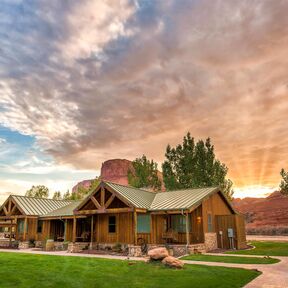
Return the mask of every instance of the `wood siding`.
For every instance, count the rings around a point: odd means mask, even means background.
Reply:
[[[238,249],[242,249],[246,247],[246,243],[245,224],[244,217],[241,215],[219,215],[217,216],[216,217],[216,225],[217,235],[218,247],[228,249],[232,248],[230,242],[229,244],[228,232],[228,228],[232,228],[234,232],[235,237],[234,238],[234,247]],[[219,231],[222,231],[222,240],[221,238],[221,234],[220,236]]]
[[[223,197],[220,193],[216,193],[218,194],[214,194],[210,197],[202,202],[202,211],[203,225],[203,229],[204,233],[211,232],[216,232],[215,220],[215,216],[220,215],[232,215],[233,213],[230,208],[225,201]],[[212,231],[208,231],[208,214],[211,214],[212,218]]]

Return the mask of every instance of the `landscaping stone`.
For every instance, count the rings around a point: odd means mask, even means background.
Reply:
[[[153,250],[148,251],[148,255],[151,259],[156,260],[161,260],[169,256],[168,250],[167,249],[163,247],[158,247],[160,248],[151,249]]]
[[[184,262],[180,260],[179,259],[172,256],[169,256],[165,258],[162,261],[162,263],[169,267],[178,269],[182,269],[184,265]]]

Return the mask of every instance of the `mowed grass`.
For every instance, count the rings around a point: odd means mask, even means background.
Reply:
[[[288,242],[265,241],[251,241],[251,244],[256,247],[255,249],[247,250],[228,251],[227,254],[233,254],[252,255],[256,255],[277,256],[288,256]]]
[[[48,287],[75,288],[98,288],[115,287],[136,288],[140,287],[151,288],[163,287],[167,288],[172,287],[186,288],[195,287],[207,288],[211,287],[224,288],[242,287],[261,273],[250,270],[219,267],[211,267],[199,265],[185,265],[184,270],[176,270],[170,269],[158,264],[149,264],[138,261],[132,262],[117,260],[112,260],[95,258],[73,257],[21,254],[4,252],[0,254],[0,288],[44,288]]]
[[[249,257],[233,256],[205,255],[189,255],[181,258],[181,259],[186,260],[198,261],[217,262],[226,263],[247,264],[269,264],[278,263],[280,260],[272,258],[267,258]]]

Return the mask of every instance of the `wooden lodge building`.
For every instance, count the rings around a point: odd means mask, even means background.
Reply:
[[[10,242],[19,241],[19,247],[26,248],[29,242],[33,241],[39,246],[48,239],[52,239],[57,243],[69,242],[69,250],[73,252],[88,247],[107,248],[119,243],[128,250],[130,255],[140,255],[144,245],[149,249],[156,246],[167,245],[177,254],[193,253],[197,250],[207,251],[219,248],[243,248],[246,244],[244,218],[237,214],[225,196],[219,188],[191,189],[156,193],[108,182],[101,181],[93,192],[81,201],[57,200],[10,195],[0,209],[0,226],[8,227],[9,231]]]

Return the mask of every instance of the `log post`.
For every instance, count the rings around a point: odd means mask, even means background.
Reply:
[[[76,241],[76,230],[77,226],[76,228],[77,224],[77,219],[74,215],[73,222],[73,229],[72,238],[72,242],[75,243]]]
[[[186,252],[188,255],[188,248],[190,244],[190,240],[189,229],[189,215],[187,211],[185,217],[186,215]]]
[[[67,239],[67,219],[65,219],[64,222],[64,241],[68,240]]]
[[[133,216],[134,222],[134,245],[137,245],[137,213],[135,208],[133,215],[134,217]]]
[[[24,226],[23,237],[23,241],[26,241],[27,227],[27,217],[25,217],[24,222]]]
[[[92,215],[91,218],[91,231],[90,244],[90,248],[92,251],[93,245],[93,241],[94,227],[94,215]]]
[[[12,220],[13,222],[12,218],[10,221],[9,234],[9,246],[11,249],[12,243]]]

